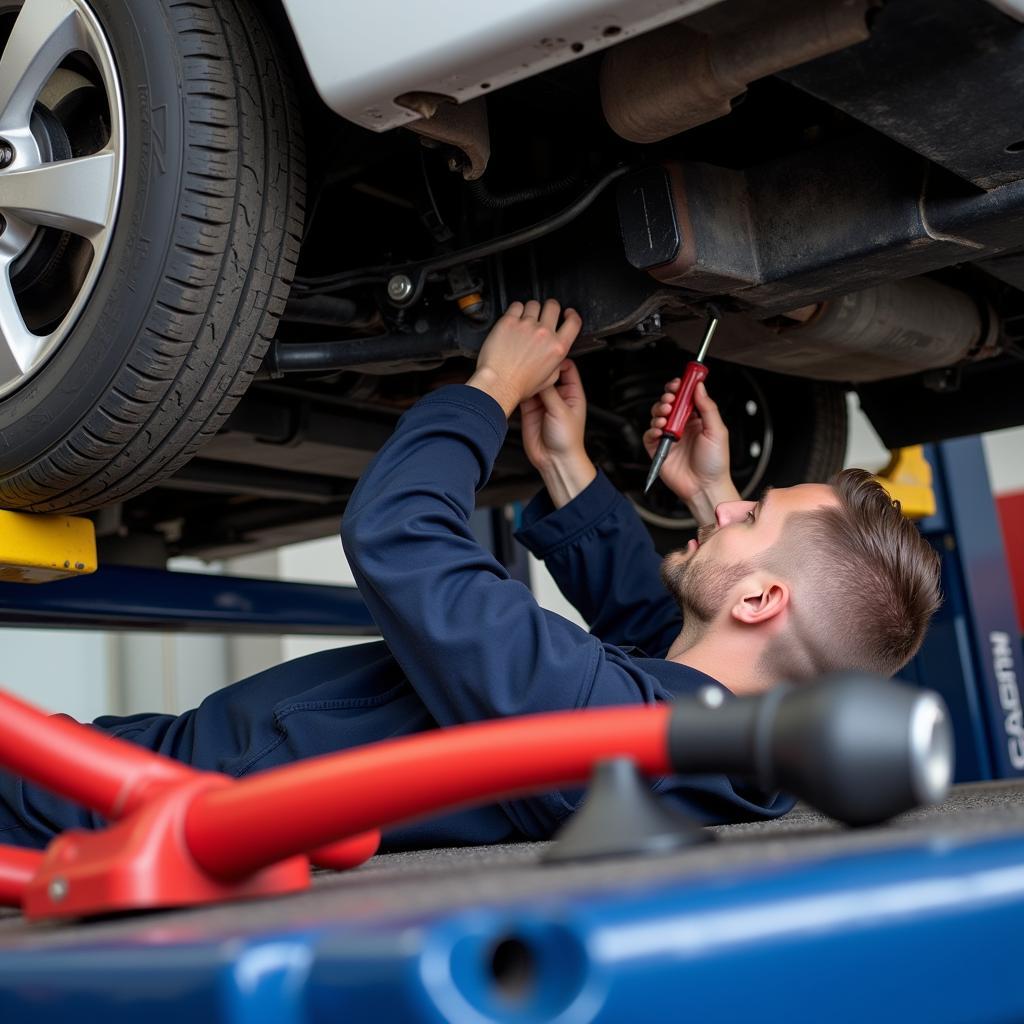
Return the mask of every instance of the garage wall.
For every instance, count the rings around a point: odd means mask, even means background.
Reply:
[[[62,711],[80,720],[88,720],[110,707],[117,706],[117,695],[111,688],[116,679],[116,640],[111,634],[73,631],[12,629],[2,628],[0,635],[0,687],[53,712]]]

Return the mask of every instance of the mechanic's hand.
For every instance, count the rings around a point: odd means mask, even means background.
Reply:
[[[738,500],[740,496],[731,480],[729,454],[728,431],[716,405],[701,382],[695,390],[695,409],[684,429],[680,440],[672,446],[660,473],[661,480],[681,499],[686,503],[700,524],[714,523],[714,507],[721,502]],[[649,456],[654,454],[681,382],[677,377],[666,384],[666,391],[652,407],[650,428],[644,434],[643,441]]]
[[[520,405],[522,434],[525,451],[532,465],[542,473],[552,462],[585,455],[584,436],[586,417],[586,400],[579,373],[573,361],[566,358],[558,368],[559,373],[557,381],[553,386],[544,389]]]
[[[561,365],[557,382],[520,404],[522,437],[525,451],[532,465],[538,470],[544,481],[555,507],[560,508],[588,486],[596,475],[596,469],[586,453],[584,438],[586,415],[586,399],[579,373],[573,361],[567,359]]]
[[[582,322],[575,310],[567,309],[559,327],[561,308],[557,300],[549,299],[542,306],[536,299],[525,303],[513,302],[493,327],[479,353],[476,370],[467,383],[489,394],[501,405],[508,417],[521,403],[558,380],[559,368],[580,331]]]

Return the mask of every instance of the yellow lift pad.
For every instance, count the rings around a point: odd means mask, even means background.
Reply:
[[[41,583],[95,572],[98,567],[94,526],[90,519],[58,515],[40,515],[0,510],[0,582]]]
[[[915,445],[893,451],[889,463],[876,478],[888,492],[892,498],[900,501],[902,511],[908,518],[917,519],[933,515],[936,511],[936,501],[932,483],[931,467],[924,455],[923,445]]]

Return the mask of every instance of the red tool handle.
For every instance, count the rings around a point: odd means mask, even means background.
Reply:
[[[696,386],[708,376],[707,364],[691,361],[687,365],[680,388],[676,395],[674,402],[662,435],[671,437],[673,441],[679,441],[693,410]]]
[[[0,765],[76,802],[116,819],[140,806],[157,787],[193,777],[193,770],[171,760],[125,742],[114,739],[63,716],[50,716],[8,694],[0,692]]]
[[[0,846],[0,903],[20,902],[30,916],[72,916],[114,909],[183,905],[258,894],[296,891],[308,885],[308,854],[331,867],[353,866],[372,854],[379,841],[378,829],[460,807],[585,781],[597,761],[626,755],[647,775],[673,772],[669,749],[670,706],[615,707],[550,713],[452,727],[295,763],[238,782],[200,772],[68,720],[47,715],[9,695],[0,693],[0,764],[120,821],[96,832],[71,830],[54,839],[46,855]],[[57,879],[70,893],[54,898],[48,886]]]
[[[25,889],[43,861],[43,854],[39,851],[23,849],[0,844],[0,906],[19,906]]]
[[[670,708],[669,704],[548,713],[447,728],[294,763],[197,796],[185,818],[185,838],[195,862],[218,878],[236,878],[298,852],[310,850],[334,840],[489,799],[494,800],[585,780],[598,760],[621,756],[633,758],[641,772],[654,775],[671,773],[667,737]]]

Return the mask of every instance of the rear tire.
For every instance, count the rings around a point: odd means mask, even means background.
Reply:
[[[94,289],[78,319],[50,357],[0,402],[0,507],[41,511],[82,512],[137,495],[181,467],[221,426],[259,367],[286,301],[299,252],[305,188],[300,114],[279,56],[256,8],[243,0],[87,0],[114,57],[124,103],[124,175],[116,221]]]

